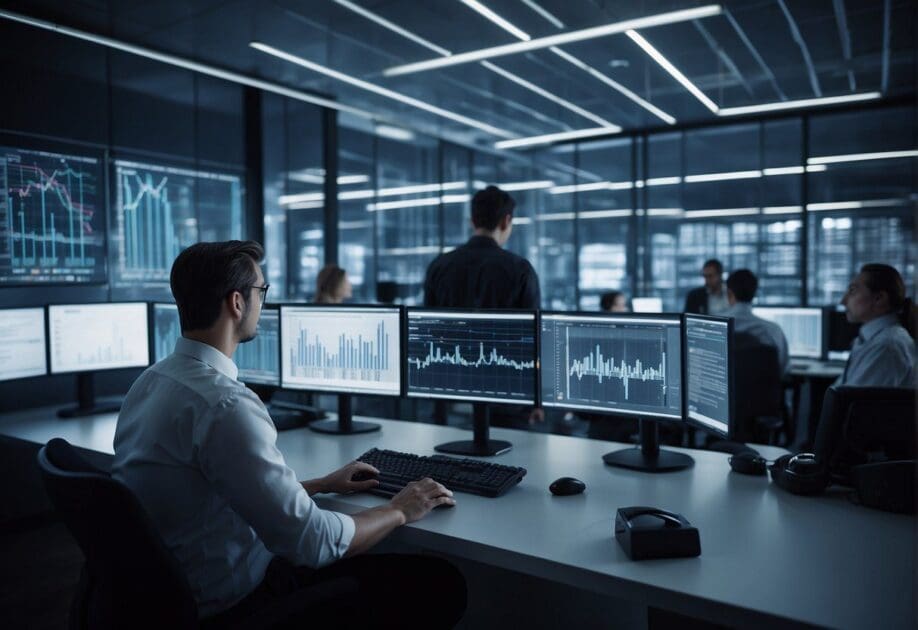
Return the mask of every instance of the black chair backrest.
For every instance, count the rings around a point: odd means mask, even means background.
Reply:
[[[39,451],[38,461],[45,486],[52,503],[85,555],[83,601],[74,606],[73,613],[78,618],[70,627],[85,628],[198,628],[197,606],[187,581],[172,553],[168,550],[136,496],[125,486],[90,464],[65,440],[56,437]]]
[[[765,437],[757,434],[757,417],[783,417],[783,411],[781,375],[776,347],[761,342],[758,338],[746,333],[734,333],[734,410],[735,416],[730,439],[739,442],[756,442],[765,441]]]
[[[916,393],[914,389],[858,387],[829,387],[825,396],[816,435],[814,450],[817,459],[824,461],[837,481],[847,482],[851,467],[871,461],[916,459]]]

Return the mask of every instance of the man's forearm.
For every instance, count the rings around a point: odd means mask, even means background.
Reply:
[[[303,487],[309,496],[314,496],[314,495],[328,492],[326,479],[324,477],[300,482]]]
[[[353,556],[365,552],[377,544],[395,529],[406,523],[406,517],[400,510],[389,505],[379,507],[366,510],[351,516],[355,524],[355,533],[346,553],[346,557]]]

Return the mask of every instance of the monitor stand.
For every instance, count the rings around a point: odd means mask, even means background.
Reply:
[[[313,421],[325,418],[325,414],[322,410],[315,407],[286,400],[277,399],[274,395],[278,388],[274,386],[258,384],[247,384],[248,388],[254,392],[264,404],[278,431],[288,430],[302,427]]]
[[[489,408],[487,404],[481,403],[474,403],[473,408],[474,421],[473,430],[473,440],[448,442],[434,447],[436,451],[446,453],[469,456],[493,456],[502,454],[511,450],[512,444],[507,441],[489,439]]]
[[[340,394],[338,397],[338,416],[337,420],[332,419],[313,422],[308,425],[311,430],[322,433],[341,435],[346,435],[364,433],[375,431],[381,428],[379,424],[359,421],[354,421],[352,415],[352,403],[351,396],[347,394]]]
[[[694,459],[688,455],[671,451],[661,450],[659,443],[659,428],[657,422],[641,419],[639,423],[641,444],[640,448],[629,448],[611,452],[603,455],[603,461],[608,465],[648,472],[667,472],[680,470],[694,466]]]
[[[89,372],[77,374],[77,406],[59,410],[57,414],[59,418],[69,418],[119,412],[121,407],[122,401],[97,404],[95,399],[93,373]]]

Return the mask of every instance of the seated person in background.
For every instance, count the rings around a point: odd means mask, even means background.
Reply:
[[[710,259],[703,264],[702,273],[704,280],[704,286],[694,289],[687,294],[684,308],[684,312],[691,313],[713,315],[720,315],[730,307],[727,296],[727,290],[724,286],[722,279],[723,273],[723,265],[718,259]]]
[[[620,313],[629,311],[627,300],[624,293],[620,291],[611,291],[602,294],[600,300],[600,306],[602,311],[607,312],[616,312]]]
[[[894,387],[911,388],[915,386],[915,343],[910,331],[914,331],[913,304],[906,296],[904,281],[896,269],[887,264],[865,264],[851,282],[842,300],[848,321],[862,324],[859,334],[853,343],[850,355],[843,374],[836,380],[835,385],[874,387]]]
[[[756,294],[758,283],[756,276],[749,269],[740,269],[730,274],[726,283],[728,300],[731,306],[722,316],[734,318],[734,332],[739,333],[748,333],[767,345],[772,345],[777,348],[779,365],[782,375],[787,372],[789,361],[788,344],[782,330],[777,324],[767,321],[752,314],[752,302]]]
[[[352,286],[348,278],[345,270],[334,264],[329,264],[321,269],[317,277],[317,284],[315,298],[315,303],[320,304],[339,304],[352,297]]]
[[[238,369],[231,359],[239,344],[253,340],[268,287],[258,263],[263,256],[262,246],[252,240],[194,244],[177,257],[171,270],[171,284],[183,332],[170,356],[144,371],[131,387],[119,414],[114,441],[113,476],[134,492],[189,581],[201,617],[228,624],[267,608],[280,598],[295,598],[299,589],[329,579],[346,576],[355,579],[359,593],[355,601],[324,603],[321,611],[307,611],[301,627],[358,627],[385,626],[452,627],[461,616],[465,605],[465,580],[450,564],[437,558],[393,555],[361,555],[401,525],[421,518],[437,505],[454,505],[450,490],[429,479],[414,482],[384,505],[349,516],[320,508],[311,497],[318,493],[358,491],[374,487],[376,480],[352,481],[354,473],[376,471],[366,463],[352,462],[322,478],[300,482],[276,446],[277,431],[260,399],[236,378]]]

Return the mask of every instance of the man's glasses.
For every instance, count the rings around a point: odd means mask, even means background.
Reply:
[[[249,288],[254,288],[259,289],[260,293],[260,304],[263,306],[266,300],[266,296],[267,292],[270,287],[270,283],[267,283],[263,286],[253,285]]]

